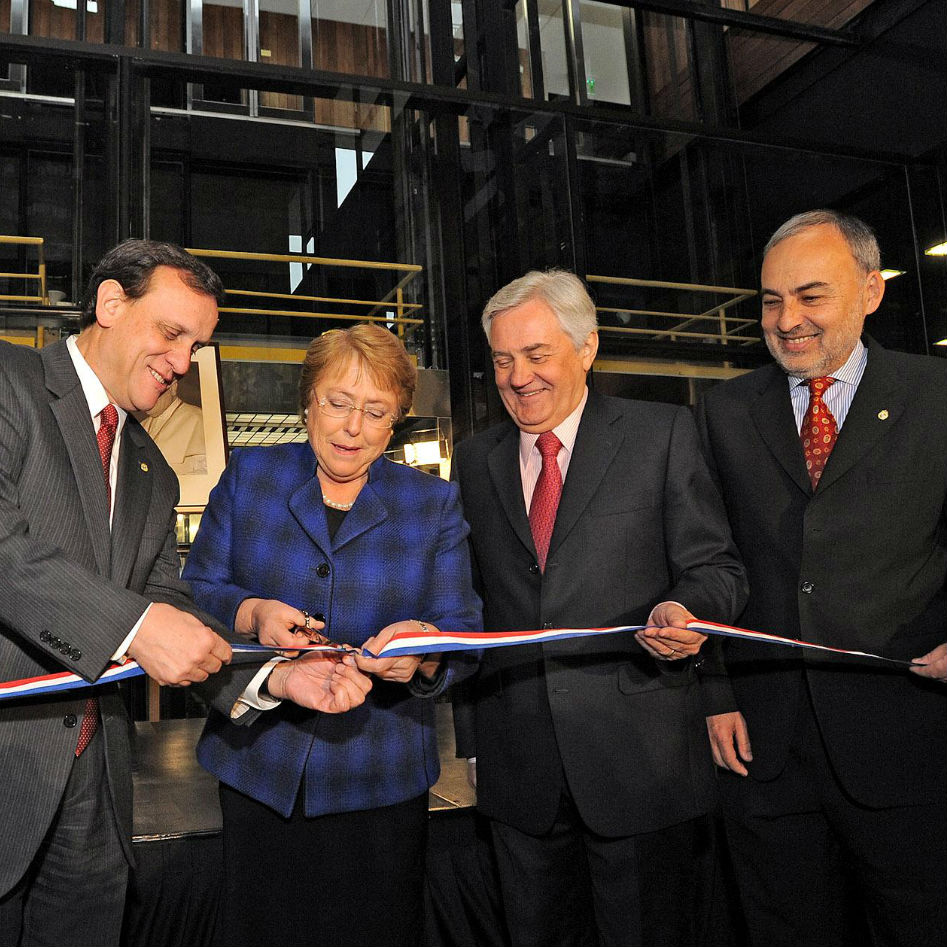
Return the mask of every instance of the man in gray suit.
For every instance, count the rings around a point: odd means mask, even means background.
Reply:
[[[187,373],[193,349],[210,340],[224,288],[213,271],[178,247],[132,239],[109,252],[93,273],[77,336],[38,351],[0,342],[0,645],[0,678],[9,681],[67,670],[92,683],[113,659],[129,656],[160,684],[184,685],[202,681],[231,659],[231,647],[197,616],[179,572],[173,524],[179,484],[155,445],[129,412],[149,410],[175,379]],[[0,839],[0,944],[105,944],[118,942],[131,849],[131,780],[127,718],[115,686],[86,691],[7,701],[0,710],[0,807],[4,824]],[[117,427],[110,447],[103,428]]]

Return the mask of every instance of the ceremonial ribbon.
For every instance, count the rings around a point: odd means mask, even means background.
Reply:
[[[360,652],[368,658],[389,658],[404,655],[460,651],[554,641],[645,630],[648,625],[625,625],[612,627],[579,629],[575,628],[498,632],[411,631],[396,634],[375,654],[365,649]],[[135,661],[123,663],[110,665],[93,685],[76,674],[63,672],[14,681],[0,683],[0,699],[46,694],[118,681],[145,674]],[[918,662],[892,658],[866,652],[833,647],[712,622],[694,620],[687,623],[687,629],[707,635],[738,638],[764,643],[811,649],[872,659],[903,666],[924,666]],[[335,643],[298,646],[278,649],[264,644],[230,644],[234,653],[291,651],[323,652],[334,654],[360,653],[350,646]]]

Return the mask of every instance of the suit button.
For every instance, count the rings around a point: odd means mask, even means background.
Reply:
[[[542,624],[542,628],[545,629],[551,629],[553,626],[552,622],[548,621],[544,621]]]
[[[80,660],[82,656],[81,650],[77,649],[72,649],[71,656],[74,661]]]
[[[810,581],[804,581],[800,586],[801,591],[806,594],[810,594],[814,589],[814,584]]]
[[[324,578],[328,576],[330,572],[330,569],[327,563],[322,563],[316,568],[316,573],[320,578]]]
[[[530,574],[535,575],[540,573],[540,569],[538,563],[535,562],[530,565],[528,570]]]
[[[76,715],[72,714],[67,714],[63,719],[63,725],[67,728],[75,728],[77,724],[77,719]]]
[[[312,615],[313,619],[319,622],[326,622],[326,617],[322,612],[317,612]]]

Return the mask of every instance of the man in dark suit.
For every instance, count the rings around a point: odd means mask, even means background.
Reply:
[[[720,501],[701,458],[688,409],[602,397],[588,391],[585,380],[598,346],[594,305],[580,280],[567,272],[530,273],[501,290],[487,303],[483,317],[498,388],[511,420],[459,444],[453,458],[471,534],[475,574],[488,630],[652,624],[647,632],[487,650],[468,698],[455,704],[458,753],[476,759],[478,806],[491,820],[507,919],[513,944],[691,944],[696,936],[695,902],[710,845],[706,815],[713,803],[713,775],[692,657],[704,639],[684,626],[695,615],[727,622],[745,602],[744,572],[735,557]]]
[[[727,674],[713,678],[713,714],[707,720],[716,762],[724,769],[721,784],[729,839],[752,943],[771,945],[864,944],[864,923],[874,944],[942,944],[947,926],[947,623],[947,362],[887,351],[862,334],[865,317],[878,309],[884,291],[877,240],[864,222],[829,211],[815,211],[792,218],[775,233],[766,247],[762,271],[762,328],[775,363],[711,390],[698,406],[699,427],[710,466],[720,483],[736,541],[749,572],[750,598],[741,625],[824,644],[924,663],[909,669],[873,661],[728,641],[724,649]]]
[[[94,271],[82,313],[80,335],[39,350],[0,344],[0,680],[19,680],[67,670],[92,683],[113,659],[132,657],[158,683],[184,685],[204,681],[231,658],[231,648],[199,615],[180,576],[173,523],[179,483],[156,446],[129,412],[149,410],[168,387],[187,372],[194,348],[210,340],[224,288],[212,270],[176,246],[132,239],[111,250]],[[128,720],[115,686],[88,691],[6,701],[0,709],[0,944],[118,944],[131,846],[132,810]],[[240,688],[256,674],[259,662],[244,669]],[[351,668],[328,675],[335,682],[357,673]]]

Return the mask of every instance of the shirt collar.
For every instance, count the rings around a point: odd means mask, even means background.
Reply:
[[[850,385],[857,385],[864,371],[867,361],[867,348],[859,338],[845,364],[829,376],[840,382]],[[791,390],[800,386],[807,385],[807,380],[798,378],[794,376],[787,376]]]
[[[577,406],[559,425],[552,430],[571,456],[577,435],[578,428],[588,397],[588,389],[586,385],[583,390],[583,394]],[[520,461],[525,465],[539,437],[539,433],[530,433],[520,430]]]

